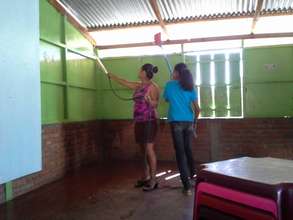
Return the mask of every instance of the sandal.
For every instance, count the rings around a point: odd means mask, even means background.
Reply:
[[[158,182],[154,182],[154,183],[152,186],[150,183],[146,184],[143,188],[143,191],[148,192],[152,191],[158,188]]]

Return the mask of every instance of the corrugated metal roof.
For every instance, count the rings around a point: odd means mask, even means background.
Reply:
[[[293,9],[293,0],[264,0],[262,8],[263,12],[270,12],[284,10],[282,11],[291,10]]]
[[[150,4],[149,0],[60,0],[76,17],[90,29],[112,27],[118,27],[157,23],[158,22]],[[157,0],[160,12],[165,22],[169,23],[178,21],[204,19],[209,18],[220,18],[226,17],[249,16],[254,14],[257,4],[257,0]],[[261,14],[280,13],[293,12],[293,0],[264,0],[263,2]]]
[[[136,25],[148,23],[158,23],[155,15],[148,0],[61,0],[62,3],[82,22],[89,28],[103,27],[122,26],[130,24],[134,24]]]
[[[161,13],[167,22],[197,17],[204,17],[222,15],[233,14],[231,13],[237,14],[250,13],[256,10],[256,4],[257,0],[158,0],[160,7]]]

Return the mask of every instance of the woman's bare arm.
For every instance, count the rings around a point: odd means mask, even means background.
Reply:
[[[141,84],[140,82],[132,82],[121,78],[117,76],[112,73],[108,73],[108,75],[110,79],[115,81],[121,85],[130,89],[134,90],[138,88]]]
[[[154,84],[150,86],[149,90],[146,95],[146,99],[148,103],[150,103],[151,106],[155,108],[157,108],[159,103],[160,91],[159,87],[155,84]]]
[[[198,118],[200,113],[200,109],[198,103],[198,101],[194,101],[192,102],[192,106],[193,108],[195,113],[196,119]]]

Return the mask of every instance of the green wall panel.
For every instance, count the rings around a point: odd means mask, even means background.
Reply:
[[[65,100],[65,88],[62,86],[48,84],[42,83],[41,86],[41,97],[42,117],[42,121],[43,123],[47,123],[51,122],[52,123],[56,122],[63,121],[65,116],[64,112]]]
[[[103,91],[102,92],[102,110],[103,114],[102,118],[105,119],[130,119],[134,117],[132,117],[133,107],[133,102],[131,101],[123,101],[119,99],[109,90],[105,90]],[[117,90],[117,93],[124,97],[131,97],[133,93],[129,90]]]
[[[88,53],[89,54],[94,55],[94,52],[92,44],[86,39],[85,38],[76,28],[67,21],[65,23],[66,43],[68,47],[79,51]]]
[[[103,119],[103,111],[102,98],[104,97],[104,93],[102,89],[102,78],[106,78],[104,80],[107,78],[104,72],[102,72],[100,68],[96,65],[96,84],[96,89],[97,87],[96,94],[96,111],[97,119]]]
[[[68,82],[70,85],[74,85],[83,87],[88,88],[96,88],[96,76],[95,65],[96,65],[94,60],[88,59],[82,56],[78,55],[74,53],[68,52],[67,55],[67,74]]]
[[[55,46],[42,42],[40,42],[40,60],[41,80],[44,81],[59,82],[63,82],[64,77],[63,76],[63,69],[61,57],[62,57],[62,53],[64,53],[64,49]]]
[[[97,101],[97,95],[96,91],[89,90],[77,88],[69,88],[68,97],[68,107],[69,121],[80,121],[96,119],[97,115],[96,107]]]
[[[82,121],[95,119],[102,114],[99,106],[96,104],[100,103],[101,92],[96,90],[97,86],[97,74],[95,61],[85,57],[88,55],[94,55],[93,47],[90,42],[61,15],[56,11],[54,7],[45,0],[40,0],[40,28],[41,34],[40,49],[40,59],[42,87],[42,119],[43,123],[57,123],[71,121]]]
[[[200,58],[200,71],[201,85],[207,86],[210,85],[210,63],[211,59],[210,55],[201,55]]]
[[[231,86],[230,89],[230,110],[230,116],[238,117],[242,115],[241,112],[242,112],[241,103],[241,87],[239,86]]]
[[[213,114],[212,107],[212,92],[210,87],[201,87],[200,90],[200,98],[201,112],[201,116],[204,117],[209,117]]]
[[[226,86],[219,86],[215,87],[215,101],[216,113],[216,117],[226,117],[227,115],[227,98],[228,100],[227,94],[227,90]]]
[[[240,85],[240,55],[238,54],[230,54],[229,58],[230,62],[230,83],[233,85]]]
[[[277,47],[271,47],[251,48],[245,49],[244,54],[245,59],[244,66],[245,98],[245,117],[275,117],[292,116],[292,97],[293,91],[292,87],[293,79],[293,46],[279,46]],[[272,65],[274,66],[272,69],[268,68]]]
[[[133,81],[137,81],[139,80],[138,75],[141,65],[141,58],[139,57],[133,57],[128,58],[121,58],[107,59],[103,60],[103,62],[108,71],[113,73],[116,75],[128,80]],[[109,89],[109,85],[107,77],[103,76],[101,80],[102,80],[102,89]],[[113,88],[123,88],[123,87],[114,82],[113,83]]]
[[[97,81],[96,79],[97,83],[97,89],[101,90],[105,90],[110,89],[109,83],[109,79],[105,73],[103,72],[98,68],[97,69]],[[117,87],[120,88],[124,88],[122,87],[121,87],[116,83],[112,81],[112,85],[114,89],[117,89]],[[105,66],[105,62],[103,62],[104,64]]]
[[[293,46],[284,46],[282,47],[275,47],[255,48],[251,48],[245,49],[245,81],[248,83],[264,82],[283,81],[293,81]],[[267,64],[275,64],[276,68],[272,70],[265,69]]]
[[[13,189],[12,182],[8,182],[4,184],[5,190],[4,188],[5,196],[5,201],[8,202],[6,201],[11,201],[13,198]]]
[[[101,90],[98,89],[96,92],[96,118],[98,119],[102,119],[103,117],[102,101],[103,94]]]
[[[223,54],[216,54],[214,58],[215,66],[215,79],[216,85],[220,86],[224,86],[225,84],[225,55]]]
[[[270,83],[272,84],[266,83],[268,84],[252,84],[246,85],[246,95],[245,97],[247,101],[246,106],[246,115],[249,117],[274,117],[293,116],[293,83]]]
[[[62,41],[62,30],[63,16],[57,12],[47,0],[40,0],[40,35],[41,37],[52,41],[55,42],[61,43]]]

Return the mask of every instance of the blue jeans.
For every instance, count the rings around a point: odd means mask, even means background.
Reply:
[[[176,153],[176,157],[178,168],[180,173],[180,177],[182,181],[185,190],[187,190],[191,188],[191,186],[189,178],[193,177],[195,173],[194,161],[192,153],[192,149],[193,127],[193,123],[191,122],[171,122],[171,128],[173,141]]]

